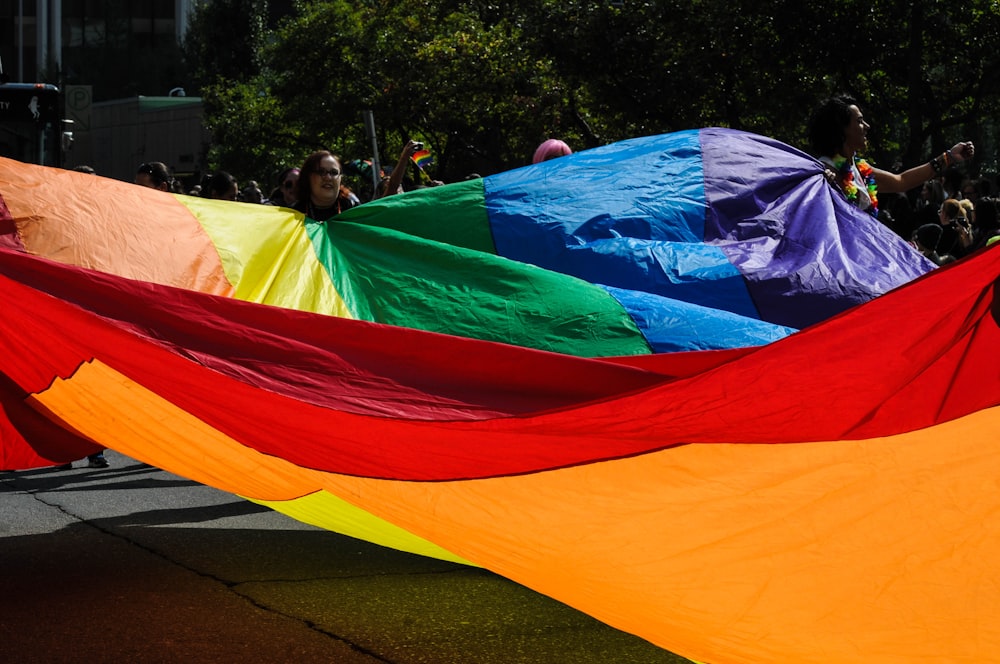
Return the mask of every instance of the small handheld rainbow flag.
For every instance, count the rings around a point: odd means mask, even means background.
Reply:
[[[425,149],[422,149],[412,154],[411,159],[420,170],[424,170],[425,167],[433,163],[433,158],[429,150]]]

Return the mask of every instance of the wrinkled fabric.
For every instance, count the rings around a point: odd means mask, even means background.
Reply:
[[[1000,421],[1000,251],[994,247],[938,270],[838,197],[808,156],[762,137],[715,129],[628,141],[477,181],[381,199],[320,225],[284,209],[174,196],[100,178],[0,160],[0,469],[17,469],[69,461],[104,447],[262,504],[308,523],[401,550],[486,568],[690,659],[716,663],[988,661],[1000,647],[999,543]],[[603,209],[580,183],[614,181],[621,199]],[[592,261],[603,266],[592,276],[575,273]]]

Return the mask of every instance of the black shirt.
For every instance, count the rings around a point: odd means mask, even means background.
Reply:
[[[307,218],[319,222],[324,222],[332,218],[342,212],[355,206],[355,203],[348,197],[341,195],[333,206],[325,207],[320,207],[316,206],[310,201],[300,201],[295,204],[294,209],[305,214]]]

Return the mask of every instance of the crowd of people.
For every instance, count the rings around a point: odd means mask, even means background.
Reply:
[[[288,207],[298,210],[318,221],[323,221],[362,202],[361,196],[345,183],[345,178],[354,176],[361,183],[371,179],[371,163],[361,160],[354,160],[345,164],[340,157],[326,150],[319,150],[308,155],[300,166],[284,168],[278,175],[275,187],[266,194],[257,181],[251,180],[243,189],[229,172],[219,171],[203,176],[199,182],[186,191],[181,180],[172,177],[164,162],[147,162],[140,164],[135,175],[134,183],[160,190],[207,198]],[[413,160],[415,154],[423,148],[423,143],[410,139],[403,148],[396,164],[388,173],[380,174],[380,182],[376,192],[365,192],[368,200],[403,192],[405,179],[413,165],[419,168]],[[407,182],[408,189],[444,184],[424,174]]]
[[[965,176],[963,163],[975,155],[975,145],[966,140],[910,169],[884,170],[871,165],[861,156],[867,148],[869,125],[855,99],[839,94],[821,102],[809,118],[809,138],[811,151],[826,168],[827,179],[854,205],[872,214],[936,264],[941,266],[1000,240],[1000,226],[997,211],[1000,195],[994,195],[995,183],[987,178],[970,179]],[[218,199],[288,207],[297,210],[317,221],[325,221],[365,201],[397,194],[407,189],[444,184],[419,171],[422,177],[403,182],[423,144],[412,139],[405,144],[393,169],[381,176],[378,186],[360,195],[344,182],[352,176],[359,182],[371,181],[371,163],[359,159],[346,163],[330,151],[315,151],[300,165],[283,169],[269,193],[253,180],[241,189],[231,174],[221,171],[208,175],[188,191],[183,191],[162,162],[141,163],[134,182],[166,191]],[[529,159],[534,164],[572,154],[569,144],[551,137],[540,144]],[[480,176],[471,173],[467,179]]]
[[[909,239],[914,246],[937,265],[947,264],[992,244],[1000,241],[1000,220],[998,216],[1000,197],[994,194],[995,184],[988,178],[962,178],[955,168],[940,178],[929,180],[921,188],[918,196],[912,201],[905,196],[896,196],[889,200],[889,207],[879,213],[880,220],[903,237]],[[951,176],[955,183],[946,182]]]
[[[850,203],[870,213],[937,265],[947,264],[1000,240],[1000,193],[995,194],[996,184],[990,178],[967,178],[962,164],[976,154],[972,141],[963,141],[920,165],[907,169],[884,170],[873,166],[861,157],[868,145],[869,126],[856,100],[842,94],[825,99],[810,115],[808,131],[811,151],[825,167],[827,178]],[[344,182],[350,175],[366,182],[371,176],[371,163],[359,159],[344,163],[339,156],[323,149],[308,155],[301,165],[282,169],[274,186],[266,195],[257,181],[250,180],[242,190],[233,176],[223,170],[205,176],[186,192],[163,162],[143,162],[136,171],[134,183],[159,190],[223,200],[289,207],[321,223],[363,202],[362,197]],[[417,153],[425,146],[411,139],[404,146],[393,169],[381,175],[378,187],[364,197],[369,200],[404,192],[404,181]],[[534,164],[572,154],[569,144],[553,137],[540,143],[530,158]],[[422,173],[423,179],[409,180],[406,189],[444,184]],[[94,173],[89,166],[79,166],[75,170]],[[481,177],[473,172],[466,179]]]
[[[874,216],[938,265],[944,265],[1000,240],[998,217],[999,196],[994,194],[995,184],[989,178],[968,179],[964,174],[964,163],[976,154],[972,141],[964,141],[912,168],[885,170],[869,164],[862,156],[868,146],[869,125],[856,101],[845,95],[836,95],[821,102],[809,118],[809,139],[812,152],[826,168],[827,179],[854,205]],[[183,191],[162,162],[141,163],[135,175],[135,183],[161,190],[223,200],[289,207],[317,221],[325,221],[365,201],[400,193],[407,189],[444,184],[419,170],[420,177],[404,180],[413,166],[419,168],[414,156],[425,147],[419,141],[409,140],[403,147],[394,168],[380,176],[378,187],[369,187],[360,195],[344,182],[347,177],[363,183],[371,181],[371,163],[361,160],[345,162],[337,155],[322,149],[307,156],[301,165],[283,169],[269,193],[253,180],[241,189],[233,176],[223,170],[206,176],[188,191]],[[570,146],[562,140],[551,138],[540,143],[530,159],[534,164],[572,154]]]
[[[206,175],[196,184],[185,190],[183,183],[171,175],[168,166],[162,162],[143,162],[137,169],[134,180],[136,184],[164,191],[201,197],[293,208],[318,221],[325,221],[338,213],[362,203],[362,196],[345,183],[345,178],[353,177],[356,181],[366,184],[371,181],[371,163],[363,160],[344,162],[339,156],[323,149],[309,154],[301,165],[281,170],[272,189],[267,193],[257,181],[251,180],[242,189],[231,174],[222,170]],[[424,143],[411,139],[403,146],[396,163],[388,172],[380,173],[378,186],[362,193],[366,201],[414,189],[445,184],[425,174],[415,160],[415,155],[424,149]],[[540,144],[533,156],[532,163],[571,154],[571,148],[562,140],[550,139]],[[479,174],[471,173],[465,179],[480,178]]]

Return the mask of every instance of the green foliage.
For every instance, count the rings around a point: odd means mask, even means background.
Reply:
[[[362,36],[362,19],[369,11],[351,3],[337,0],[332,2],[320,2],[300,6],[300,14],[277,30],[274,41],[264,50],[265,70],[271,83],[266,93],[279,101],[284,115],[279,126],[290,130],[277,137],[288,149],[299,151],[301,161],[310,151],[322,148],[346,154],[345,148],[360,146],[363,135],[360,113],[371,97],[369,73],[364,63],[370,55]]]
[[[463,10],[441,12],[430,20],[414,20],[415,2],[400,2],[367,27],[380,55],[381,91],[377,105],[387,145],[400,146],[411,136],[418,136],[434,146],[440,170],[458,176],[470,171],[497,171],[524,164],[547,131],[563,130],[561,114],[566,102],[566,91],[553,74],[550,61],[526,47],[518,25],[503,18],[489,24],[473,13]],[[396,24],[394,33],[387,28]]]
[[[962,137],[973,137],[988,164],[996,161],[992,118],[1000,105],[1000,11],[993,0],[969,0],[960,7],[937,0],[836,0],[778,0],[764,4],[749,0],[570,1],[536,0],[489,1],[415,0],[353,2],[303,0],[281,24],[266,32],[231,24],[225,39],[211,31],[210,6],[247,13],[263,7],[263,0],[208,0],[199,8],[203,38],[186,45],[186,51],[201,58],[201,73],[228,71],[225,58],[247,44],[258,57],[238,57],[253,73],[235,71],[214,79],[205,94],[209,125],[215,135],[212,162],[235,173],[260,174],[268,161],[296,163],[317,147],[329,148],[348,159],[371,156],[361,111],[374,110],[382,161],[390,168],[407,138],[423,139],[436,157],[430,175],[451,182],[472,171],[487,174],[526,164],[537,143],[551,136],[562,138],[577,150],[635,136],[715,125],[747,129],[803,147],[808,112],[820,98],[839,91],[856,95],[873,126],[871,157],[878,163],[916,163],[930,152]],[[225,51],[212,55],[194,46]]]
[[[517,26],[503,19],[489,25],[465,9],[433,11],[429,3],[410,0],[370,9],[338,1],[302,5],[300,14],[280,27],[266,57],[275,95],[281,98],[293,124],[310,129],[314,147],[327,147],[345,155],[371,155],[362,125],[362,110],[373,110],[376,118],[379,142],[388,155],[388,162],[411,136],[425,141],[434,151],[436,172],[457,176],[473,170],[495,171],[522,164],[551,128],[559,129],[561,108],[566,105],[566,93],[552,74],[549,62],[525,47]]]
[[[279,172],[287,166],[298,166],[301,162],[301,150],[289,149],[298,139],[299,134],[296,128],[285,124],[285,109],[276,97],[268,93],[263,77],[258,77],[246,83],[231,84],[222,82],[206,87],[202,99],[214,140],[207,157],[214,170],[227,170],[235,176],[242,186],[249,179],[257,180],[267,196]]]

